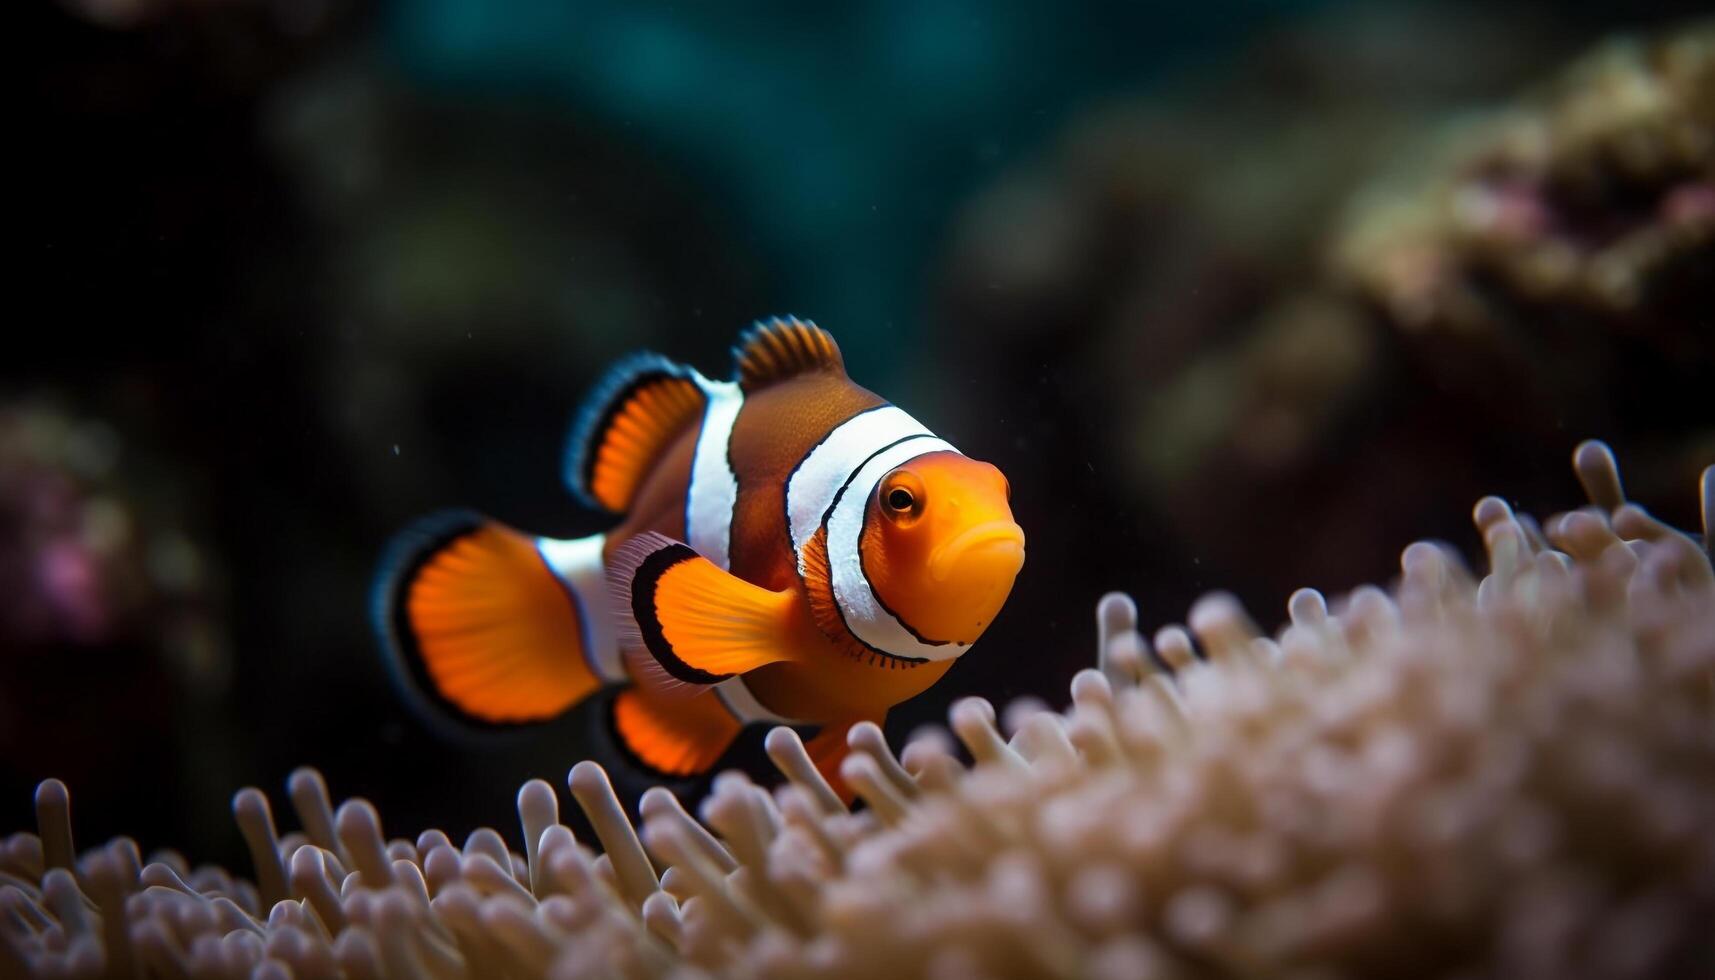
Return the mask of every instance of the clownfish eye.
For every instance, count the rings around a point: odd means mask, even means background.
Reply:
[[[910,470],[900,469],[888,475],[876,492],[876,500],[882,513],[898,526],[912,524],[923,511],[926,498],[922,479]]]

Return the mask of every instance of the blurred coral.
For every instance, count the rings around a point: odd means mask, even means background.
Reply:
[[[1715,336],[1705,326],[1715,298],[1715,21],[1706,20],[1650,37],[1615,37],[1510,106],[1451,122],[1426,152],[1356,193],[1330,244],[1331,280],[1365,309],[1386,334],[1377,342],[1405,361],[1410,390],[1422,396],[1421,415],[1442,412],[1473,434],[1541,442],[1559,439],[1568,428],[1601,431],[1639,446],[1633,481],[1653,494],[1687,479],[1715,448],[1715,418],[1706,410],[1706,393],[1715,383]]]
[[[255,884],[163,851],[143,862],[129,837],[76,856],[66,786],[50,779],[36,792],[38,834],[16,833],[0,844],[0,959],[16,973],[73,976],[642,976],[1474,976],[1663,977],[1692,975],[1715,960],[1708,923],[1715,912],[1715,699],[1714,466],[1702,475],[1703,546],[1625,501],[1611,453],[1586,442],[1573,459],[1593,505],[1538,524],[1491,496],[1474,509],[1491,570],[1479,582],[1441,545],[1409,546],[1392,592],[1365,586],[1331,607],[1312,589],[1294,594],[1287,627],[1264,638],[1230,595],[1209,595],[1147,643],[1129,598],[1111,594],[1098,606],[1099,668],[1078,675],[1065,713],[1021,703],[998,724],[990,704],[971,698],[951,708],[951,730],[975,762],[967,770],[946,734],[922,733],[896,758],[874,726],[857,726],[843,774],[868,806],[849,813],[823,782],[791,729],[771,732],[767,749],[788,782],[771,793],[733,772],[718,778],[696,821],[663,789],[644,795],[639,836],[597,764],[574,766],[568,787],[606,851],[599,858],[562,823],[555,789],[534,779],[517,794],[524,853],[483,827],[458,847],[440,830],[388,841],[372,804],[351,799],[335,809],[317,772],[298,770],[286,788],[303,830],[278,835],[268,799],[255,788],[238,792],[232,807],[256,865]]]
[[[129,518],[116,500],[88,489],[111,476],[117,453],[117,436],[100,422],[81,422],[42,406],[10,406],[0,417],[0,500],[5,500],[5,565],[0,568],[0,587],[9,600],[0,610],[0,620],[13,643],[33,644],[53,640],[88,644],[108,641],[127,607],[136,603],[136,568],[121,569],[131,533]]]
[[[149,472],[148,488],[136,460],[122,460],[123,443],[114,427],[99,419],[76,416],[46,401],[17,401],[0,405],[0,597],[0,639],[13,663],[32,656],[63,656],[68,648],[153,647],[184,684],[213,694],[223,690],[229,666],[220,619],[221,595],[207,566],[209,559],[170,485]]]
[[[1715,242],[1715,21],[1646,41],[1629,37],[1613,40],[1510,109],[1455,127],[1427,169],[1417,160],[1414,186],[1400,187],[1398,177],[1363,195],[1334,242],[1337,270],[1384,309],[1391,323],[1407,333],[1437,331],[1477,339],[1527,328],[1627,331],[1658,338],[1672,355],[1712,357],[1710,339],[1681,326],[1699,312],[1691,288],[1709,286],[1682,280],[1708,267]],[[1585,322],[1569,324],[1541,322],[1556,310],[1584,314]]]
[[[942,303],[951,343],[978,361],[973,372],[1000,379],[955,406],[976,420],[1022,415],[1039,420],[1022,440],[1043,457],[1041,485],[1017,478],[1020,499],[1057,501],[1065,473],[1112,460],[1095,482],[1109,503],[1030,515],[1053,536],[1084,541],[1111,534],[1116,513],[1138,523],[1154,581],[1191,562],[1249,595],[1284,595],[1291,575],[1347,585],[1377,574],[1369,544],[1413,533],[1453,534],[1451,525],[1424,526],[1436,500],[1473,495],[1494,480],[1533,500],[1549,493],[1550,469],[1525,447],[1557,445],[1567,430],[1597,432],[1635,447],[1634,481],[1652,494],[1682,483],[1715,448],[1706,394],[1715,384],[1715,342],[1704,325],[1715,298],[1715,28],[1700,22],[1647,39],[1615,39],[1507,107],[1474,110],[1550,71],[1567,39],[1548,24],[1470,21],[1514,12],[1381,5],[1360,18],[1342,15],[1250,54],[1241,67],[1172,93],[1097,112],[1072,126],[1049,159],[1010,174],[974,203],[949,258]],[[1462,77],[1420,57],[1379,58],[1377,37],[1414,37],[1413,52],[1459,49]]]
[[[180,464],[98,414],[72,411],[48,397],[0,400],[0,785],[19,793],[49,770],[85,784],[85,798],[97,809],[125,807],[134,823],[170,819],[200,827],[187,800],[193,788],[227,787],[239,777],[229,763],[240,739],[219,724],[234,676],[222,563],[212,550],[197,491]],[[163,758],[176,761],[170,776],[186,793],[139,797],[130,782],[144,765],[157,769]],[[183,745],[198,745],[197,753],[180,753]]]

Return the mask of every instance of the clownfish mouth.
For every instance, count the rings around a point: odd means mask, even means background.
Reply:
[[[973,526],[934,548],[929,559],[929,573],[935,582],[946,582],[957,572],[973,573],[983,579],[1003,577],[1010,581],[1022,566],[1025,552],[1025,537],[1019,525],[1010,520],[997,520]]]

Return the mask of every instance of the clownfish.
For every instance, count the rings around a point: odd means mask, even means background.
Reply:
[[[395,538],[378,581],[375,613],[385,653],[408,686],[459,718],[489,726],[550,720],[604,687],[619,686],[608,718],[627,753],[658,775],[684,778],[709,771],[748,723],[821,726],[807,747],[818,768],[836,784],[850,725],[883,719],[888,708],[927,689],[981,636],[1005,603],[1025,558],[1025,538],[1010,509],[1008,482],[996,466],[969,458],[903,411],[850,380],[834,337],[811,322],[778,317],[749,328],[734,348],[733,381],[717,381],[653,353],[635,354],[614,366],[590,396],[572,429],[564,475],[578,499],[621,518],[609,532],[572,540],[537,537],[465,511],[429,518]]]

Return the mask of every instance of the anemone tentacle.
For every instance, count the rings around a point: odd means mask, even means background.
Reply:
[[[38,829],[0,841],[0,973],[65,976],[344,977],[1063,976],[1681,976],[1715,958],[1715,738],[1715,573],[1701,544],[1627,502],[1607,447],[1586,443],[1574,458],[1593,505],[1537,524],[1494,497],[1474,509],[1490,569],[1479,580],[1442,544],[1408,546],[1392,589],[1363,588],[1331,602],[1311,589],[1293,594],[1285,627],[1265,637],[1233,597],[1215,593],[1146,641],[1131,600],[1114,593],[1097,605],[1098,665],[1074,678],[1066,710],[964,699],[949,711],[950,730],[921,733],[896,757],[874,725],[854,725],[841,775],[867,805],[853,812],[829,789],[790,728],[770,733],[767,750],[786,780],[771,790],[736,772],[719,776],[695,819],[664,789],[646,793],[635,825],[594,762],[573,768],[568,790],[599,836],[585,843],[560,821],[560,796],[538,779],[517,796],[525,850],[513,854],[496,831],[477,831],[461,850],[439,831],[388,841],[375,808],[358,798],[333,806],[319,774],[301,769],[287,784],[301,832],[279,833],[266,794],[246,788],[233,811],[256,862],[255,883],[160,852],[144,863],[126,837],[76,855],[67,787],[49,779],[36,794]]]

